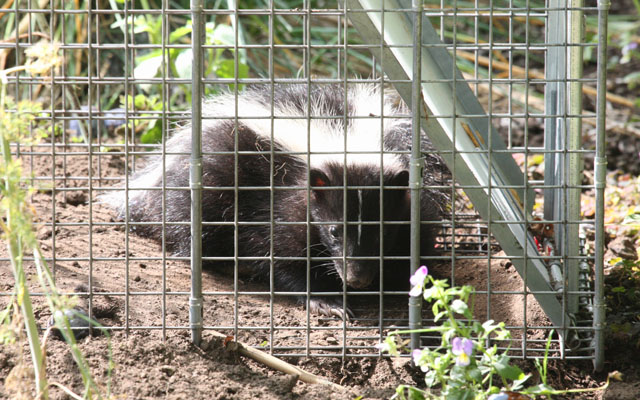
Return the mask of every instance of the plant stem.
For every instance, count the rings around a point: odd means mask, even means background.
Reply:
[[[6,215],[7,238],[8,240],[7,246],[16,284],[16,290],[17,300],[20,305],[24,320],[28,338],[32,360],[34,365],[34,372],[36,383],[37,399],[48,399],[48,386],[44,366],[44,359],[40,343],[38,331],[28,289],[26,286],[26,278],[22,263],[23,256],[20,233],[13,231],[12,222],[12,212],[19,212],[19,210],[12,210],[10,205]],[[3,161],[6,167],[13,162],[11,155],[10,143],[3,134],[0,142],[2,151]],[[4,183],[8,192],[10,188],[10,180],[5,176]],[[5,84],[0,90],[4,93]]]
[[[91,399],[95,395],[102,400],[101,394],[91,375],[89,367],[77,344],[74,334],[64,313],[57,314],[54,312],[55,324],[59,329],[70,349],[74,359],[80,371],[85,389],[85,398]],[[45,290],[47,299],[51,310],[60,310],[60,301],[50,269],[49,269],[39,246],[35,245],[33,249],[34,259],[41,285]]]
[[[26,287],[26,278],[22,264],[21,257],[16,257],[19,247],[16,242],[16,238],[13,237],[9,239],[8,249],[14,273],[14,277],[16,284],[17,296],[21,309],[25,323],[34,369],[36,385],[37,399],[48,399],[48,385],[45,372],[44,363],[44,359],[40,343],[38,330],[28,289]],[[10,216],[7,212],[7,221]]]

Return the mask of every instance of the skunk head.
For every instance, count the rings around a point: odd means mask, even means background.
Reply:
[[[312,168],[309,173],[312,190],[311,203],[311,214],[314,222],[322,222],[317,227],[322,242],[332,257],[336,257],[333,261],[336,270],[341,279],[351,288],[364,288],[370,286],[380,274],[381,236],[383,239],[383,250],[394,247],[399,228],[399,224],[390,224],[386,222],[381,227],[381,221],[407,221],[409,216],[409,208],[407,188],[409,175],[407,170],[392,170],[381,173],[379,168],[368,165],[347,165],[330,163],[321,168]]]

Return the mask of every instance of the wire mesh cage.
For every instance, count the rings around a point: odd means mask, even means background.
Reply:
[[[410,272],[425,263],[438,278],[475,286],[475,318],[504,321],[512,333],[511,354],[516,357],[541,357],[551,328],[561,334],[548,355],[554,358],[587,358],[602,363],[599,335],[601,323],[602,209],[581,209],[580,194],[602,189],[602,108],[592,95],[604,82],[596,67],[603,64],[604,5],[579,1],[384,1],[212,2],[158,0],[111,2],[17,1],[0,16],[5,32],[0,51],[4,68],[25,63],[25,51],[41,40],[58,41],[64,62],[48,79],[21,74],[6,76],[6,96],[42,102],[36,122],[49,125],[49,136],[37,144],[12,146],[37,190],[32,195],[40,240],[61,289],[86,299],[88,314],[112,330],[189,330],[196,342],[202,330],[218,330],[280,356],[379,357],[376,345],[392,330],[435,325],[430,309],[415,299],[407,306]],[[437,336],[413,336],[414,345],[438,345]],[[2,274],[8,274],[8,254],[2,253]],[[595,183],[584,175],[595,169]]]

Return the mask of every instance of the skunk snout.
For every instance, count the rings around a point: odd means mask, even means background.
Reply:
[[[369,287],[375,279],[377,275],[377,270],[374,265],[363,261],[355,260],[348,260],[346,264],[346,271],[341,271],[339,271],[340,275],[342,276],[343,272],[346,272],[346,276],[341,277],[349,287],[356,289],[363,289]],[[342,265],[336,265],[336,267],[341,269]]]

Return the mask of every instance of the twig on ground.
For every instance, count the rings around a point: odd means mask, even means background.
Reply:
[[[221,338],[225,341],[225,345],[227,349],[238,352],[239,354],[243,355],[274,369],[297,377],[303,382],[311,384],[320,384],[330,386],[344,391],[345,387],[332,382],[305,371],[300,368],[286,362],[260,350],[252,348],[240,342],[229,340],[230,336],[217,332],[211,332],[213,336]]]

